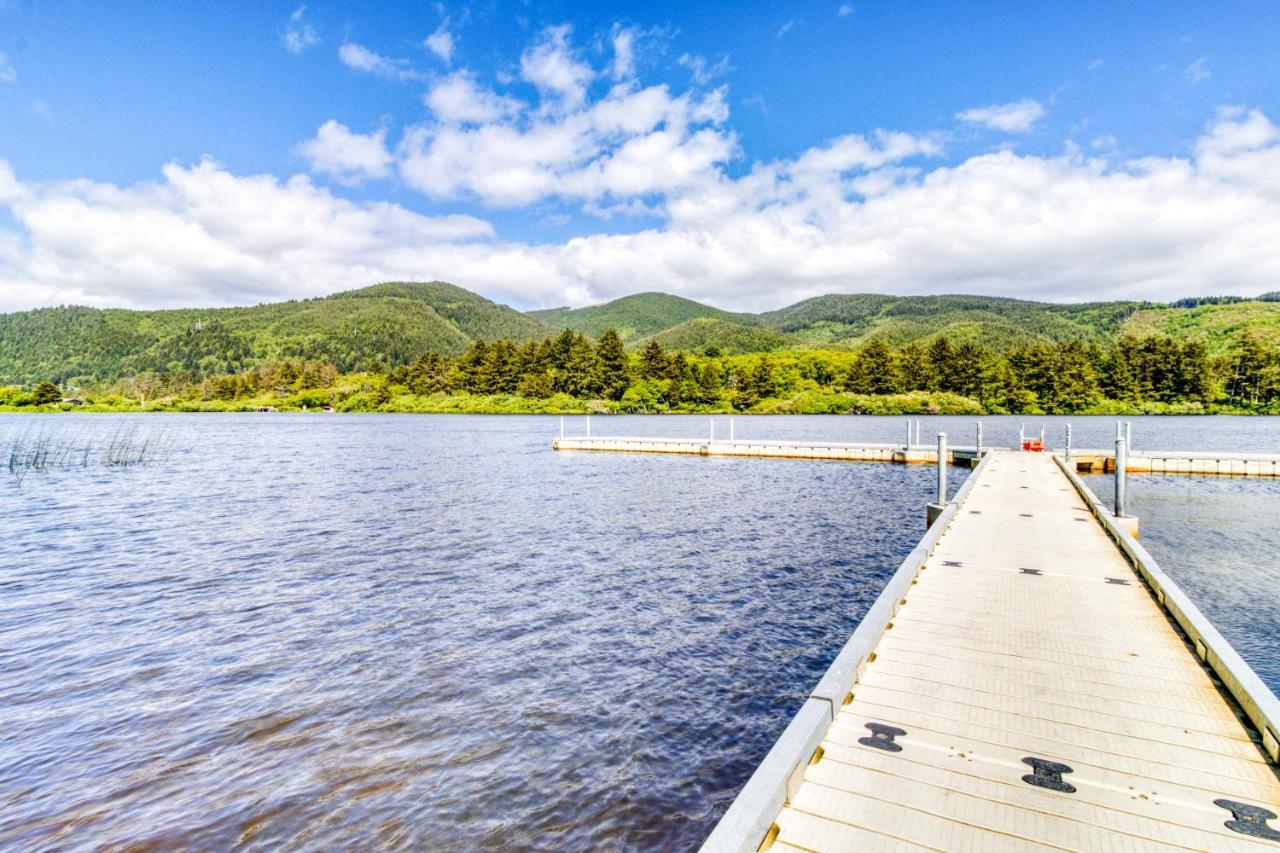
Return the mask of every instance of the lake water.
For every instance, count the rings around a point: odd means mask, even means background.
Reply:
[[[255,415],[0,417],[0,443],[39,432],[82,440],[114,434],[122,423],[164,433],[173,453],[139,468],[79,467],[0,479],[0,847],[402,848],[691,849],[701,842],[920,534],[935,472],[927,466],[552,452],[557,417]],[[1135,477],[1132,501],[1144,517],[1144,540],[1215,618],[1244,602],[1276,608],[1275,527],[1237,525],[1202,547],[1184,573],[1176,557],[1207,508],[1274,505],[1275,487],[1257,482]],[[1135,446],[1280,452],[1275,419],[1133,418]],[[736,437],[900,442],[905,418],[738,418]],[[704,435],[708,418],[593,418],[595,434]],[[1274,617],[1222,626],[1255,659],[1277,649]],[[973,418],[925,418],[924,440],[945,429],[955,444],[972,443]],[[1075,418],[1076,446],[1106,446],[1114,421]],[[1020,421],[1038,433],[1040,420],[984,418],[986,442],[1012,444]],[[1045,418],[1050,439],[1063,421]]]

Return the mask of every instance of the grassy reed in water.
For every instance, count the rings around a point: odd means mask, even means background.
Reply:
[[[117,427],[109,436],[71,435],[48,429],[32,430],[26,429],[8,436],[0,446],[0,459],[19,482],[29,473],[92,467],[127,468],[167,459],[173,450],[173,440],[165,430],[144,429],[135,424]]]

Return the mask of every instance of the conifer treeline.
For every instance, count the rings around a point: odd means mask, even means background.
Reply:
[[[646,411],[718,409],[752,410],[765,401],[790,400],[805,394],[829,395],[820,411],[860,410],[862,404],[846,395],[951,394],[974,401],[963,405],[991,412],[1084,412],[1126,407],[1226,406],[1242,410],[1280,412],[1280,351],[1245,332],[1232,356],[1213,359],[1202,344],[1162,336],[1122,337],[1106,348],[1077,341],[1031,344],[1003,354],[972,342],[954,344],[945,336],[895,349],[875,338],[858,351],[810,350],[727,356],[708,346],[698,355],[667,351],[652,339],[639,353],[627,353],[619,334],[609,329],[596,343],[579,333],[567,330],[552,338],[517,345],[508,340],[478,340],[459,358],[429,351],[398,367],[368,364],[360,374],[343,377],[331,363],[310,361],[288,362],[227,375],[202,377],[191,372],[145,373],[116,384],[112,392],[142,405],[163,398],[266,405],[275,399],[300,407],[378,408],[402,396],[505,395],[536,402],[563,395],[578,401],[603,401],[610,411]],[[0,405],[39,405],[32,393],[0,388]],[[56,386],[49,386],[40,400],[50,402]]]
[[[729,403],[739,410],[750,409],[762,400],[792,390],[797,378],[824,390],[879,395],[919,391],[948,392],[967,397],[992,410],[1079,412],[1108,399],[1124,403],[1222,403],[1259,408],[1280,400],[1280,353],[1245,334],[1237,355],[1213,361],[1202,344],[1161,336],[1120,338],[1108,349],[1075,341],[1032,344],[1002,355],[970,341],[955,346],[944,335],[925,347],[913,342],[897,350],[876,338],[853,356],[813,350],[794,362],[794,369],[781,378],[771,356],[723,358],[711,347],[700,356],[667,353],[657,341],[650,341],[638,355],[628,356],[618,335],[609,329],[595,346],[583,335],[568,330],[553,338],[518,347],[508,341],[478,341],[456,361],[432,352],[387,374],[388,382],[422,395],[445,393],[508,394],[541,399],[559,393],[579,398],[629,402],[641,408]]]

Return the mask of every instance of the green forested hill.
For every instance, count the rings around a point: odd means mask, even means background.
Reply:
[[[1188,308],[1152,307],[1136,312],[1120,327],[1123,333],[1140,337],[1152,334],[1162,334],[1203,343],[1212,355],[1222,355],[1234,351],[1242,334],[1247,330],[1261,343],[1273,347],[1280,347],[1280,302],[1272,300],[1239,302],[1228,304],[1203,304]]]
[[[615,329],[624,341],[629,343],[666,331],[694,319],[709,318],[736,323],[755,324],[759,322],[753,315],[732,313],[677,296],[653,292],[647,292],[628,296],[604,304],[576,309],[561,308],[530,312],[530,316],[562,329],[571,329],[596,339],[609,328]]]
[[[140,311],[62,307],[0,315],[0,383],[28,384],[46,379],[104,382],[144,372],[226,373],[289,359],[327,361],[347,372],[373,360],[390,365],[405,363],[428,349],[455,356],[464,352],[475,337],[508,338],[518,341],[544,338],[556,331],[532,318],[455,286],[435,282],[423,284],[385,284],[318,299],[237,308]]]
[[[651,340],[656,341],[666,349],[698,353],[716,351],[728,355],[773,351],[796,346],[796,340],[773,329],[758,325],[751,325],[707,317],[700,317],[680,324],[639,341],[641,345]]]
[[[641,293],[596,306],[521,313],[452,284],[392,282],[315,299],[236,308],[137,311],[62,306],[0,315],[0,385],[70,380],[72,385],[106,383],[141,373],[217,375],[289,360],[327,361],[345,373],[375,362],[391,367],[408,363],[426,351],[459,356],[476,340],[524,342],[549,338],[568,328],[596,339],[613,327],[633,351],[654,340],[668,350],[733,355],[789,349],[859,349],[876,338],[898,347],[914,342],[927,344],[944,335],[956,346],[971,342],[1003,355],[1030,343],[1072,341],[1105,344],[1121,335],[1159,335],[1203,343],[1214,357],[1235,352],[1246,331],[1265,346],[1280,346],[1280,302],[1218,297],[1184,300],[1172,305],[1130,302],[1055,304],[979,296],[826,295],[763,314],[737,314],[664,293]]]
[[[1139,307],[1138,303],[1095,303],[1075,305],[1059,305],[993,297],[953,295],[900,297],[868,294],[841,295],[835,294],[810,299],[760,316],[764,323],[807,343],[859,346],[875,337],[897,346],[944,334],[956,342],[973,342],[1006,351],[1031,342],[1079,339],[1099,342],[1110,337],[1122,320]]]

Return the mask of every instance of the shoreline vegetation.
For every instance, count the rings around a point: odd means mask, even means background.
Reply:
[[[202,375],[197,369],[149,372],[97,386],[68,387],[45,381],[30,387],[0,386],[0,412],[198,412],[299,411],[524,414],[690,413],[821,414],[1170,414],[1280,414],[1280,350],[1244,331],[1233,354],[1213,357],[1202,343],[1164,336],[1122,337],[1107,346],[1079,341],[1037,342],[1002,353],[970,341],[954,345],[945,335],[895,348],[876,338],[857,350],[815,349],[729,355],[710,345],[695,353],[670,351],[653,339],[638,352],[628,352],[617,332],[609,328],[595,341],[573,330],[519,345],[510,340],[476,340],[457,358],[430,350],[392,367],[373,361],[344,374],[331,361],[287,361],[232,373]]]

